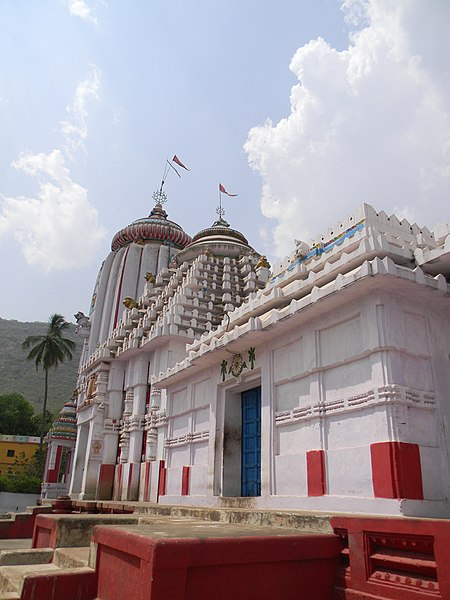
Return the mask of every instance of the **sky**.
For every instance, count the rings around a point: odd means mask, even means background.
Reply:
[[[78,310],[87,313],[96,276],[116,231],[149,213],[153,205],[152,192],[159,187],[166,159],[176,155],[191,169],[179,178],[172,172],[166,182],[168,215],[191,235],[215,221],[219,181],[237,198],[222,197],[228,222],[247,236],[251,245],[272,261],[292,251],[294,238],[309,241],[366,202],[431,228],[440,222],[449,222],[450,164],[450,0],[213,0],[39,0],[1,0],[0,7],[1,54],[0,59],[0,318],[43,322],[55,311],[71,321]]]

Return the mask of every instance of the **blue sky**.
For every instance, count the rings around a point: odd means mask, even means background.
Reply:
[[[349,213],[363,200],[431,226],[448,219],[448,194],[450,174],[449,58],[450,54],[450,4],[445,0],[399,0],[395,4],[388,0],[226,0],[164,1],[72,0],[4,0],[0,5],[2,52],[0,60],[0,243],[2,282],[0,317],[22,320],[46,320],[55,311],[70,319],[77,310],[87,312],[96,275],[117,230],[152,210],[152,192],[158,187],[166,158],[176,153],[192,170],[180,179],[171,176],[167,182],[169,216],[192,234],[214,221],[219,181],[239,197],[224,200],[227,221],[245,233],[254,247],[272,259],[289,251],[294,237],[308,240]]]

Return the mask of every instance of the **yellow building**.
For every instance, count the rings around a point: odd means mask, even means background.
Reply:
[[[25,459],[31,459],[34,455],[39,445],[40,438],[35,436],[9,435],[0,435],[0,476],[6,475],[12,468],[16,460],[21,457],[23,453]]]

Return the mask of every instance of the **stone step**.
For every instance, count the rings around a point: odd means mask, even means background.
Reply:
[[[61,568],[68,568],[87,567],[89,562],[90,547],[73,547],[71,548],[59,548],[54,551],[53,563]]]
[[[21,565],[7,566],[0,567],[0,592],[14,592],[21,593],[25,577],[32,575],[45,575],[53,573],[60,570],[56,565],[50,564]]]
[[[90,507],[100,512],[107,511],[115,512],[120,511],[131,513],[135,516],[142,516],[147,514],[156,515],[169,515],[175,517],[185,516],[205,520],[266,526],[297,528],[303,531],[331,533],[330,518],[335,515],[332,513],[258,508],[254,507],[252,498],[221,498],[221,506],[204,507],[185,505],[174,505],[135,501],[74,501],[74,507],[79,510],[85,510]]]
[[[3,592],[5,593],[0,593],[0,600],[20,600],[20,595],[19,595],[15,592]]]
[[[54,564],[29,565],[0,567],[0,600],[7,594],[15,594],[11,598],[21,597],[22,591],[26,598],[42,598],[46,600],[60,600],[63,596],[77,598],[81,600],[90,600],[95,596],[96,582],[95,571],[87,567],[61,568]],[[67,596],[69,590],[71,595]]]
[[[242,508],[222,508],[183,506],[171,506],[169,513],[162,506],[152,505],[145,509],[146,515],[168,514],[172,517],[184,517],[207,521],[261,526],[266,527],[270,526],[294,528],[303,531],[314,532],[331,533],[332,529],[330,525],[330,515],[325,513],[309,513],[301,511],[284,511]],[[145,523],[145,516],[141,515],[139,522]]]
[[[11,538],[6,539],[0,539],[0,551],[7,550],[32,549],[32,542],[31,538],[21,538],[17,539]]]
[[[53,549],[49,548],[40,548],[38,549],[0,549],[0,566],[24,565],[35,564],[51,563],[53,556]]]

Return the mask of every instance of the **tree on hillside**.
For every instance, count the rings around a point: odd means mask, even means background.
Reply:
[[[31,349],[27,357],[28,360],[33,360],[37,370],[41,365],[45,375],[44,386],[44,398],[42,414],[40,441],[41,447],[44,435],[45,420],[48,392],[48,376],[50,369],[55,368],[66,360],[71,360],[76,346],[75,342],[67,338],[63,337],[63,333],[69,328],[69,323],[67,323],[62,315],[56,314],[52,314],[49,319],[46,334],[30,336],[26,338],[22,345],[23,349]]]
[[[34,412],[33,407],[22,395],[15,393],[5,394],[0,396],[0,434],[15,435],[34,435],[36,430],[33,421]]]
[[[41,431],[43,431],[45,437],[51,427],[52,427],[55,417],[51,411],[47,410],[46,409],[45,414],[44,426],[42,429],[42,422],[43,414],[33,414],[32,420],[35,430],[35,435],[40,435]]]

